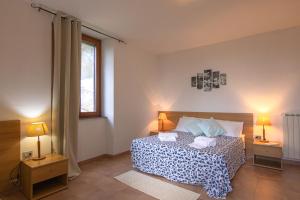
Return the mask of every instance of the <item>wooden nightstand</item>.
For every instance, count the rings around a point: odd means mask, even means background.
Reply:
[[[39,199],[53,193],[67,188],[68,179],[68,159],[61,155],[51,154],[52,155],[47,155],[45,159],[37,161],[30,160],[22,161],[21,164],[21,176],[22,190],[25,196],[30,200]]]
[[[271,145],[267,143],[263,143],[258,141],[254,141],[253,146],[254,157],[253,162],[254,165],[264,167],[281,170],[283,169],[282,158],[282,147],[280,143],[274,144]]]
[[[157,135],[159,132],[160,131],[150,131],[150,136]]]

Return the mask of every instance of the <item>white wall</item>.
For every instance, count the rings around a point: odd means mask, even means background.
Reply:
[[[300,50],[300,27],[286,30],[271,32],[241,39],[175,53],[161,56],[159,60],[161,75],[161,107],[166,110],[189,111],[228,112],[251,112],[256,114],[259,112],[270,112],[273,125],[267,132],[267,138],[282,141],[282,132],[281,113],[289,111],[300,111],[300,83],[299,79],[300,75],[300,58],[299,54]],[[223,86],[219,89],[214,89],[210,92],[205,92],[191,87],[190,82],[191,76],[195,76],[199,72],[203,72],[204,69],[212,69],[227,73],[227,86]],[[255,132],[259,135],[262,131],[256,128]]]
[[[15,0],[1,0],[0,7],[0,22],[1,26],[0,33],[0,120],[20,119],[22,123],[22,134],[21,151],[33,150],[35,155],[37,149],[36,144],[36,138],[25,138],[25,128],[30,122],[43,120],[49,122],[50,93],[51,53],[51,18],[48,14],[39,13],[31,8],[25,1]],[[50,153],[50,143],[49,136],[41,136],[42,148],[42,153]]]
[[[36,138],[26,138],[25,133],[25,127],[33,121],[46,121],[49,125],[50,119],[50,99],[51,77],[51,24],[52,18],[49,14],[31,9],[30,4],[20,0],[3,0],[0,4],[0,20],[1,24],[0,37],[0,120],[20,119],[22,123],[22,131],[21,152],[33,150],[36,155]],[[78,160],[81,161],[107,153],[114,154],[129,150],[131,138],[147,134],[150,126],[156,125],[152,121],[156,113],[157,109],[153,107],[154,102],[157,65],[155,57],[132,46],[120,44],[106,38],[102,43],[103,62],[102,73],[102,104],[103,118],[89,119],[83,119],[79,121],[78,150]],[[42,154],[50,153],[50,136],[42,136]]]
[[[78,144],[77,157],[78,161],[81,161],[96,157],[100,155],[104,154],[108,151],[106,150],[107,146],[106,138],[107,128],[107,119],[105,118],[91,118],[89,119],[81,119],[79,123]]]
[[[128,45],[117,44],[115,52],[115,106],[115,127],[114,136],[113,153],[120,153],[129,150],[130,145],[133,138],[148,135],[150,129],[156,128],[155,117],[157,116],[157,112],[158,90],[157,92],[159,70],[158,69],[157,57],[132,46]]]
[[[157,95],[157,84],[158,74],[157,65],[158,67],[157,57],[138,48],[129,44],[125,45],[109,39],[102,40],[103,52],[103,78],[102,83],[103,87],[102,96],[102,104],[103,116],[107,118],[107,129],[106,133],[107,149],[107,154],[117,154],[129,150],[132,139],[138,137],[149,134],[150,129],[156,128],[155,118],[158,110],[156,105],[158,100]]]
[[[102,55],[103,59],[102,66],[102,111],[104,118],[101,120],[94,120],[94,122],[85,122],[85,120],[81,120],[79,125],[79,161],[84,157],[91,158],[105,153],[112,154],[117,154],[129,150],[132,139],[136,137],[140,137],[149,134],[150,129],[155,129],[157,125],[155,119],[158,109],[158,92],[157,88],[158,84],[158,68],[157,57],[141,50],[129,44],[125,45],[114,41],[110,39],[104,39],[102,42]]]
[[[46,121],[49,125],[50,119],[51,58],[51,24],[52,18],[49,14],[42,12],[38,12],[30,7],[30,4],[22,0],[3,0],[0,4],[0,21],[1,25],[0,34],[0,114],[0,120],[20,119],[22,124],[21,131],[21,152],[33,150],[35,156],[37,150],[36,143],[36,138],[27,138],[25,132],[27,125],[34,121]],[[79,161],[91,158],[106,153],[106,118],[99,118],[95,119],[90,119],[80,120],[79,124],[78,147],[78,159]],[[42,154],[50,153],[50,135],[41,137]]]
[[[115,114],[114,112],[115,108],[114,104],[115,94],[114,73],[115,75],[115,52],[114,47],[115,43],[112,40],[108,39],[104,39],[106,40],[102,40],[102,56],[103,60],[102,65],[102,112],[103,116],[105,116],[107,120],[106,132],[105,136],[106,142],[106,152],[104,153],[113,154],[113,145],[114,139],[113,134],[115,118]]]

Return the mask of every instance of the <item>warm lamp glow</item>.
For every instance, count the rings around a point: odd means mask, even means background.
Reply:
[[[251,112],[258,113],[273,113],[277,111],[283,112],[282,111],[282,102],[286,99],[288,95],[287,90],[281,91],[279,94],[276,88],[276,91],[272,91],[270,90],[266,95],[265,90],[261,91],[249,92],[245,93],[245,92],[242,88],[240,91],[236,91],[237,93],[241,98],[241,100],[249,111]]]
[[[256,125],[260,125],[269,126],[271,125],[270,116],[267,114],[259,114],[257,118]]]
[[[45,122],[34,122],[36,123],[32,123],[29,127],[27,131],[27,136],[30,137],[40,136],[44,135],[48,133],[48,128]]]
[[[159,112],[159,117],[158,118],[161,123],[161,128],[158,129],[164,131],[164,122],[162,121],[167,120],[167,118],[166,113],[161,112],[160,114]]]
[[[256,125],[262,125],[263,127],[263,139],[260,141],[266,143],[269,141],[267,139],[266,141],[265,132],[265,126],[270,126],[271,124],[270,117],[269,115],[264,113],[265,114],[259,114],[257,118]]]
[[[167,120],[167,118],[166,113],[160,113],[158,119],[161,120]]]
[[[34,157],[33,160],[40,160],[45,158],[45,156],[41,156],[41,155],[40,138],[38,137],[44,135],[48,133],[48,128],[45,122],[36,122],[34,123],[33,123],[28,127],[27,134],[28,137],[33,137],[37,136],[38,138],[37,144],[38,148],[38,155],[35,159]]]

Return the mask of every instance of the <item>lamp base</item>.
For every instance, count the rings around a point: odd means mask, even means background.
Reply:
[[[42,156],[38,157],[33,157],[32,159],[33,161],[37,161],[42,160],[46,158],[45,156]]]
[[[260,140],[261,143],[269,143],[269,141],[267,140]]]

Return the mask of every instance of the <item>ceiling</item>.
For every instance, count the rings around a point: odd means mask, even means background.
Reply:
[[[124,39],[127,43],[136,45],[145,50],[157,54],[163,54],[178,51],[240,38],[266,32],[298,26],[300,25],[300,0],[35,0],[35,2],[43,4],[53,9],[63,11],[77,17],[86,22]]]

